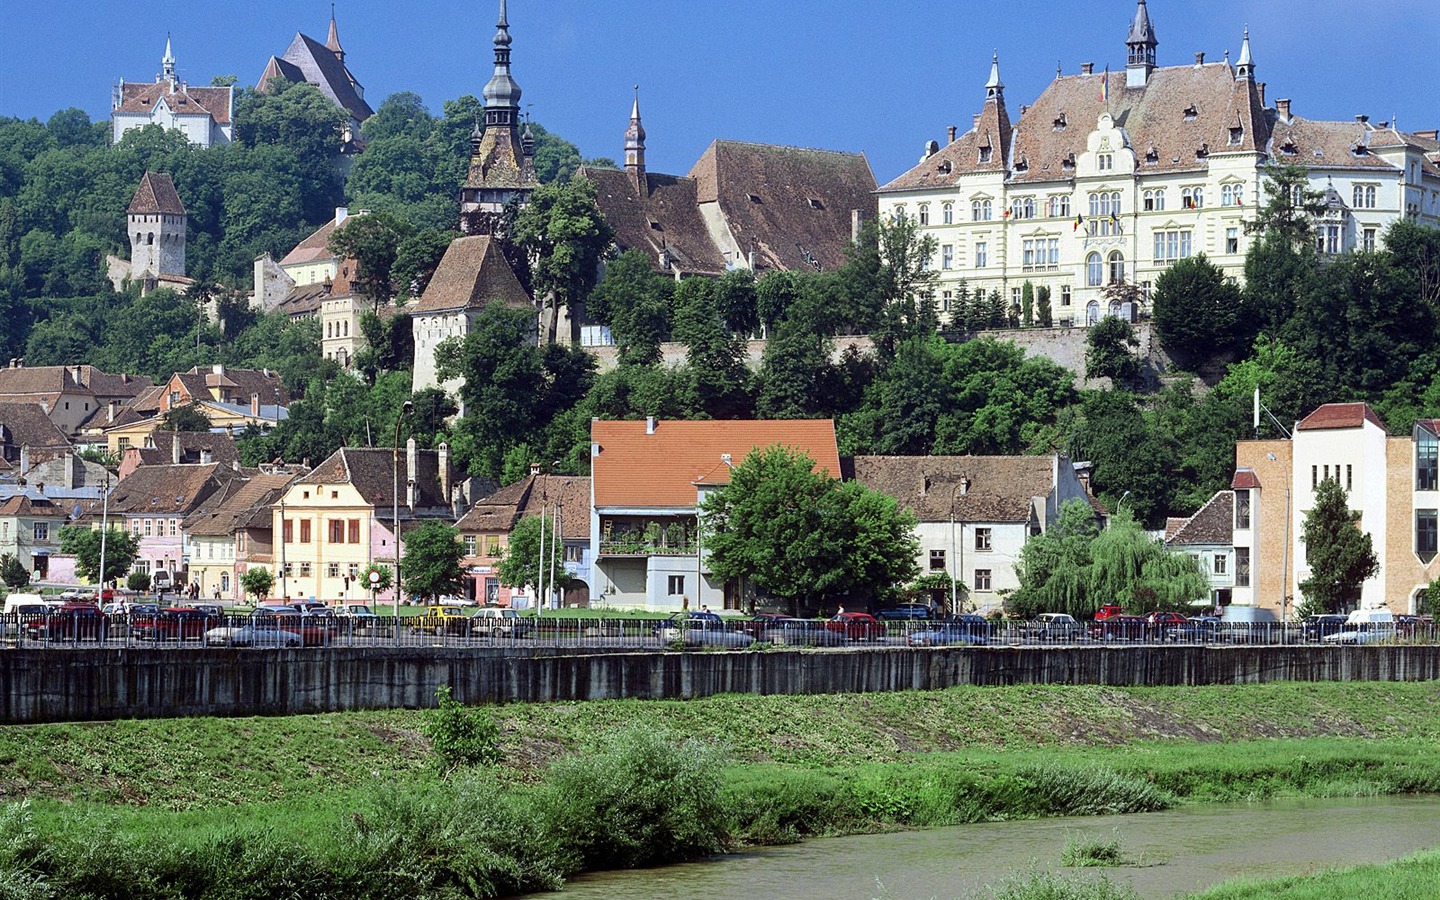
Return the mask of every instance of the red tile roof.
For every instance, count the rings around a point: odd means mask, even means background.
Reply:
[[[818,470],[835,479],[842,475],[832,419],[807,420],[656,421],[653,433],[647,433],[646,421],[593,421],[592,438],[599,451],[591,458],[596,507],[694,508],[697,497],[697,484],[722,485],[729,482],[729,469],[721,457],[729,453],[731,465],[739,465],[752,450],[780,445],[806,452],[815,461]]]
[[[231,87],[194,87],[162,80],[151,83],[139,82],[122,84],[120,102],[113,112],[124,113],[151,113],[158,102],[163,99],[177,115],[208,115],[219,125],[229,124],[232,93]]]
[[[1247,466],[1237,469],[1232,480],[1231,489],[1251,489],[1260,488],[1261,484],[1255,471]]]
[[[166,173],[157,173],[146,171],[142,178],[127,210],[127,214],[159,214],[185,216],[186,212],[170,175]]]
[[[531,308],[533,304],[495,241],[488,234],[455,239],[448,247],[413,313],[420,314],[463,309],[481,309],[496,299],[512,307]]]
[[[279,263],[282,267],[335,259],[335,255],[328,250],[328,239],[337,226],[337,221],[333,218],[313,232],[296,245]]]
[[[1335,403],[1321,406],[1297,424],[1297,430],[1316,430],[1358,428],[1368,421],[1385,431],[1385,425],[1378,415],[1365,403]]]

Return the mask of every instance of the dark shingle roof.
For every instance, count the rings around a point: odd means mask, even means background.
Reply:
[[[682,275],[720,275],[726,271],[726,262],[710,235],[697,203],[696,182],[693,178],[647,173],[645,194],[643,198],[633,174],[623,170],[581,166],[576,175],[594,181],[597,187],[597,203],[606,222],[614,230],[616,243],[622,250],[637,249],[648,253],[657,270],[670,274],[678,270]],[[659,266],[661,251],[667,256],[669,267]]]
[[[374,113],[361,95],[358,82],[334,52],[318,41],[297,32],[289,47],[280,58],[271,57],[257,87],[261,92],[268,90],[270,79],[277,76],[296,83],[303,81],[313,84],[330,100],[349,112],[358,121],[363,121]]]
[[[291,474],[261,474],[250,478],[212,508],[193,514],[182,524],[186,533],[201,536],[223,536],[233,534],[236,530],[268,523],[270,508],[296,476]]]
[[[417,305],[412,312],[416,314],[483,307],[498,299],[509,306],[531,308],[533,304],[497,244],[487,234],[459,238],[451,242]]]
[[[367,503],[386,510],[390,509],[394,500],[396,470],[392,463],[393,450],[384,448],[341,448],[295,483],[308,484],[352,484]],[[417,450],[417,476],[418,500],[415,507],[418,513],[449,513],[449,501],[442,491],[439,475],[439,452],[432,450]],[[407,467],[407,450],[401,447],[398,454],[402,517],[408,515],[406,499]]]
[[[156,173],[147,171],[142,178],[127,210],[127,214],[159,214],[185,216],[186,212],[170,175],[166,173]]]
[[[69,440],[63,431],[54,424],[41,406],[33,403],[0,403],[0,444],[19,446],[59,448],[69,448]]]
[[[1234,507],[1234,492],[1229,489],[1217,492],[1203,507],[1171,533],[1167,527],[1166,543],[1175,546],[1202,545],[1230,545],[1233,539]]]
[[[540,514],[542,507],[552,513],[557,502],[560,510],[562,539],[576,541],[588,539],[590,532],[590,477],[584,476],[531,475],[476,502],[457,524],[462,533],[508,533],[521,518]]]
[[[211,461],[225,466],[232,466],[239,461],[238,452],[233,439],[228,434],[212,432],[172,432],[156,430],[150,437],[154,443],[154,447],[136,448],[142,465],[161,465],[170,463],[173,459],[174,445],[178,440],[182,462],[198,462],[201,452],[208,450],[212,457]]]
[[[206,465],[171,465],[141,466],[118,483],[111,495],[110,513],[120,515],[143,515],[186,516],[204,507],[218,492],[240,477],[230,466]]]
[[[43,497],[33,498],[20,493],[0,502],[0,517],[16,517],[66,519],[69,514],[47,498]]]
[[[1050,496],[1054,489],[1057,458],[1052,456],[857,456],[849,463],[854,479],[894,498],[904,507],[914,512],[920,522],[948,521],[952,514],[958,522],[1026,522],[1030,520],[1033,498]],[[968,487],[961,486],[964,479],[969,479]]]

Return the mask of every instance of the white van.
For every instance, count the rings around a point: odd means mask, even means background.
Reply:
[[[1325,636],[1322,640],[1327,643],[1354,644],[1364,644],[1394,639],[1397,633],[1393,615],[1388,609],[1372,609],[1358,609],[1349,615],[1341,631]]]
[[[5,600],[4,613],[8,615],[20,611],[24,608],[26,612],[36,612],[35,607],[40,607],[40,611],[48,608],[45,600],[40,594],[32,593],[11,593],[6,596]]]

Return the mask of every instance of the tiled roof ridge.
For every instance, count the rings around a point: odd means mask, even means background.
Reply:
[[[1216,492],[1202,507],[1189,517],[1171,534],[1167,535],[1166,541],[1174,543],[1209,544],[1224,543],[1233,538],[1233,506],[1235,493],[1233,489],[1223,489]],[[1218,505],[1227,502],[1231,504],[1230,510],[1225,514],[1224,525],[1219,531],[1229,531],[1230,535],[1225,535],[1226,540],[1219,540],[1223,536],[1219,533],[1199,533],[1192,535],[1186,534],[1193,528],[1197,530],[1208,524],[1207,517],[1213,517],[1214,511],[1219,509]]]
[[[748,147],[766,150],[775,150],[839,155],[852,158],[857,157],[864,158],[866,155],[864,151],[850,151],[813,147],[806,147],[755,141],[715,138],[712,143],[717,146]]]

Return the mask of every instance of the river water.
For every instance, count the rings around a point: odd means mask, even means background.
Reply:
[[[975,824],[912,832],[830,838],[656,869],[596,873],[576,878],[561,893],[534,896],[615,900],[825,898],[829,900],[894,900],[967,898],[1027,867],[1063,872],[1059,859],[1069,837],[1117,840],[1138,865],[1077,873],[1081,877],[1099,872],[1132,885],[1146,898],[1168,898],[1237,877],[1272,878],[1391,859],[1440,846],[1440,796],[1328,800],[1287,800],[1239,805],[1194,806],[1154,813]]]

